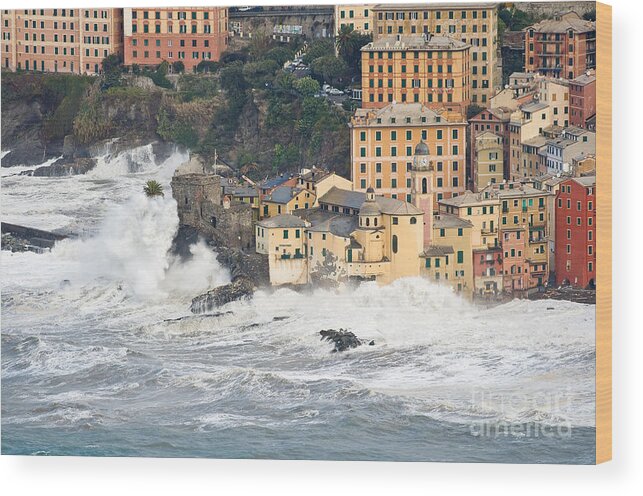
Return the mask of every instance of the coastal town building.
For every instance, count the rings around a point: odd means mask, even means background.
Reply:
[[[379,38],[361,48],[362,72],[362,107],[366,109],[383,107],[395,103],[419,103],[434,109],[443,109],[459,111],[464,115],[471,100],[470,93],[471,89],[470,46],[456,39],[427,33],[418,35],[397,35]]]
[[[411,171],[416,144],[423,141],[429,152],[427,160],[433,163],[435,172],[434,199],[448,198],[465,190],[466,123],[460,112],[434,111],[419,103],[402,104],[398,103],[379,109],[358,109],[349,124],[351,136],[351,173],[352,189],[364,192],[372,186],[377,194],[411,202]]]
[[[503,138],[489,131],[484,132],[476,135],[475,142],[475,152],[473,172],[473,181],[474,191],[478,191],[483,189],[490,184],[503,182],[504,149]]]
[[[292,213],[295,210],[312,208],[315,204],[316,200],[316,196],[313,191],[296,187],[288,186],[279,186],[261,200],[261,217],[273,217],[279,215]]]
[[[387,283],[399,278],[419,275],[419,256],[423,249],[422,240],[423,212],[407,202],[375,195],[371,188],[365,193],[341,189],[334,186],[318,199],[318,206],[268,218],[257,223],[256,251],[269,255],[271,283],[276,284],[304,284],[311,281],[357,279]],[[273,279],[273,266],[276,272]]]
[[[596,114],[596,78],[594,70],[588,72],[577,77],[569,82],[570,102],[570,125],[591,130],[595,130],[595,124],[592,126],[592,120]]]
[[[314,193],[315,201],[313,206],[317,206],[316,199],[324,195],[330,188],[335,187],[342,189],[352,189],[352,182],[349,180],[333,172],[313,166],[311,169],[305,169],[301,170],[298,179],[297,184],[299,188]]]
[[[548,76],[575,79],[587,70],[596,68],[596,22],[582,19],[576,12],[569,12],[562,15],[558,15],[551,19],[546,19],[525,29],[525,71],[530,72],[538,72]]]
[[[500,202],[498,197],[491,192],[477,193],[468,191],[463,194],[451,199],[440,201],[440,212],[457,216],[471,224],[471,249],[473,280],[473,291],[476,296],[488,297],[497,295],[503,291],[503,271],[502,248],[499,241],[498,233]]]
[[[509,179],[515,181],[521,178],[537,175],[538,171],[535,168],[529,169],[529,164],[523,160],[522,153],[522,143],[543,134],[544,130],[552,124],[552,107],[543,102],[535,101],[521,105],[518,110],[512,113],[509,125],[510,154],[509,159]]]
[[[449,283],[458,292],[465,291],[469,293],[473,291],[472,244],[471,236],[472,232],[472,223],[451,214],[440,214],[433,217],[433,229],[432,244],[427,247],[421,256],[424,260],[423,267],[429,278]]]
[[[55,9],[28,9],[2,10],[1,43],[1,68],[13,71],[17,70],[85,74],[99,74],[102,70],[102,60],[109,55],[115,54],[122,58],[123,50],[123,9],[105,8],[59,8]]]
[[[255,225],[256,253],[267,255],[271,285],[294,284],[305,284],[309,282],[306,255],[305,229],[309,224],[295,215],[284,214],[261,220]]]
[[[334,16],[335,22],[335,29],[338,31],[347,26],[358,33],[366,35],[372,34],[373,30],[373,8],[376,4],[352,4],[348,5],[335,5],[335,12]]]
[[[547,281],[549,275],[548,262],[548,228],[547,199],[551,193],[537,189],[531,186],[515,182],[510,182],[501,184],[489,186],[483,193],[495,194],[500,201],[500,219],[498,236],[503,249],[503,282],[506,291],[512,292],[525,290],[544,285]]]
[[[586,288],[594,288],[596,281],[596,244],[595,240],[596,232],[595,224],[596,218],[596,176],[585,176],[568,179],[561,183],[556,198],[556,285],[569,284],[575,287]]]
[[[422,4],[379,4],[372,7],[373,37],[375,41],[393,36],[418,36],[429,34],[440,37],[448,37],[470,46],[470,77],[469,81],[471,102],[482,106],[487,106],[490,98],[501,87],[502,75],[499,52],[497,3],[462,3],[458,4],[438,3],[426,3]]]
[[[546,141],[546,162],[547,172],[551,174],[555,174],[563,172],[568,173],[571,171],[571,165],[574,158],[579,156],[594,153],[596,149],[596,133],[579,128],[574,127],[564,128],[560,136]]]
[[[469,124],[469,145],[467,167],[467,176],[470,189],[474,189],[472,181],[474,176],[475,154],[475,146],[477,136],[485,132],[490,132],[502,137],[503,149],[503,178],[507,179],[509,175],[510,137],[509,125],[513,109],[505,107],[490,107],[482,111],[468,120]]]
[[[186,71],[192,72],[201,61],[217,61],[228,46],[228,9],[223,7],[149,7],[145,8],[123,8],[124,65],[155,66],[165,61],[171,64],[179,61],[183,63]]]

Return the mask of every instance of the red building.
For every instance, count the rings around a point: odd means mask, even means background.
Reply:
[[[476,296],[489,297],[500,294],[504,290],[503,283],[503,271],[502,246],[474,249],[472,250],[473,256],[474,288]]]
[[[215,7],[191,7],[157,8],[123,8],[124,50],[124,65],[156,66],[165,61],[171,64],[178,61],[183,63],[186,71],[191,72],[201,61],[218,61],[228,45],[228,21],[227,8]]]
[[[503,177],[508,179],[509,169],[510,143],[509,124],[512,111],[508,108],[504,107],[488,108],[468,120],[470,137],[467,161],[467,183],[470,190],[475,190],[473,183],[473,176],[475,156],[475,150],[476,136],[487,131],[489,131],[503,138]]]
[[[583,20],[576,12],[570,12],[552,19],[547,19],[526,28],[525,45],[525,72],[538,72],[544,75],[569,79],[574,79],[588,70],[596,67],[596,26],[595,22]]]
[[[595,251],[596,245],[595,239],[596,179],[595,175],[569,179],[561,183],[558,192],[555,205],[556,225],[555,251],[556,269],[556,281],[558,285],[569,283],[573,286],[582,288],[595,286],[596,255]]]
[[[582,75],[570,81],[569,86],[570,125],[586,129],[593,127],[591,123],[596,113],[596,77],[593,71],[588,71],[588,73]]]

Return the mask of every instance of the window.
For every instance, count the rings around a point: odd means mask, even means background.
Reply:
[[[393,253],[397,253],[398,251],[398,239],[397,235],[393,235],[392,238],[392,249]]]
[[[460,264],[464,263],[464,252],[462,251],[458,251],[457,254],[457,263]]]
[[[288,239],[289,231],[287,230],[283,230],[283,239]]]

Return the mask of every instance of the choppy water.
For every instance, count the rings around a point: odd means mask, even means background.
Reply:
[[[162,164],[156,164],[150,147],[143,147],[124,157],[105,157],[90,175],[64,178],[12,177],[3,169],[2,202],[3,220],[41,228],[82,233],[83,239],[63,242],[47,254],[1,252],[2,282],[2,454],[16,454],[409,460],[592,463],[594,459],[594,307],[560,301],[515,301],[487,310],[476,308],[444,288],[419,279],[402,280],[384,288],[368,283],[356,289],[318,290],[306,294],[285,290],[259,292],[251,301],[230,303],[217,315],[190,316],[189,300],[208,286],[226,283],[228,275],[204,246],[194,246],[194,260],[184,264],[166,255],[178,221],[171,198],[148,200],[140,193],[146,179],[158,178],[167,186],[173,170],[186,157],[179,152]],[[330,354],[330,344],[319,341],[319,329],[344,327],[377,344],[338,354]]]

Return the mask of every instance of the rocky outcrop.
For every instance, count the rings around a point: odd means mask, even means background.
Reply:
[[[221,264],[229,269],[233,281],[237,279],[242,278],[249,280],[257,287],[265,287],[270,285],[268,262],[267,257],[261,255],[256,253],[248,252],[222,247],[217,247],[217,259]]]
[[[352,348],[355,348],[365,343],[358,338],[354,333],[341,328],[339,330],[329,329],[320,331],[320,335],[322,336],[321,340],[325,340],[333,343],[334,347],[331,353],[345,351]],[[374,340],[367,343],[371,346],[375,345]]]
[[[210,312],[215,309],[230,302],[243,299],[248,298],[253,294],[255,288],[252,282],[245,278],[241,277],[229,284],[215,288],[202,295],[194,298],[191,305],[191,312],[195,314]]]
[[[84,174],[93,169],[96,165],[96,160],[91,158],[65,159],[63,158],[49,165],[39,167],[32,171],[24,172],[25,175],[28,175],[42,177],[56,177],[81,174]]]
[[[56,242],[66,238],[67,236],[29,227],[2,222],[1,224],[2,240],[2,249],[13,251],[34,251],[39,252],[45,249],[53,247]]]

